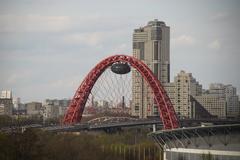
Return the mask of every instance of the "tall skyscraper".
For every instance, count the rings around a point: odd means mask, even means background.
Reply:
[[[170,80],[170,55],[169,51],[170,45],[170,27],[166,26],[164,22],[156,20],[148,22],[146,26],[135,29],[133,35],[133,56],[143,61],[153,72],[158,78],[162,84],[168,83]],[[133,68],[132,77],[133,82],[132,89],[132,99],[131,114],[134,116],[138,116],[141,118],[145,118],[148,116],[153,116],[158,115],[158,107],[154,104],[152,91],[148,85],[143,79],[141,75]]]

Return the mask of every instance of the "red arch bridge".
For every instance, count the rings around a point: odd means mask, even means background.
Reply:
[[[240,141],[239,130],[240,126],[239,124],[233,125],[223,125],[217,126],[213,125],[206,127],[204,126],[181,128],[173,106],[170,100],[160,82],[154,75],[145,63],[133,57],[124,55],[117,55],[106,58],[99,63],[89,72],[77,90],[70,104],[64,119],[64,124],[74,124],[80,122],[88,98],[94,85],[98,79],[107,68],[115,63],[122,62],[127,63],[138,71],[149,85],[153,92],[154,100],[157,105],[160,117],[164,130],[151,133],[150,136],[154,139],[156,143],[164,149],[164,159],[172,159],[172,155],[174,155],[174,159],[191,159],[190,157],[200,157],[205,154],[210,154],[215,156],[219,159],[239,159],[240,155]],[[102,128],[107,127],[111,128],[117,125],[108,124],[107,126],[101,126]],[[122,126],[128,126],[133,124],[122,124]],[[187,154],[188,158],[184,156]],[[140,123],[141,126],[144,123]]]
[[[68,124],[74,124],[80,122],[82,117],[83,112],[89,95],[95,83],[105,70],[110,66],[115,63],[120,62],[128,63],[132,67],[136,69],[142,76],[152,89],[154,97],[154,100],[157,105],[161,121],[163,122],[164,129],[173,129],[179,127],[179,122],[173,106],[163,87],[158,79],[154,76],[153,72],[149,69],[147,65],[141,61],[131,56],[123,55],[116,55],[107,58],[103,60],[94,67],[88,74],[82,82],[73,97],[70,103],[66,114],[65,115],[63,123],[67,125]]]

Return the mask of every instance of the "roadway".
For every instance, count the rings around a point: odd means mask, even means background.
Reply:
[[[71,125],[66,125],[68,126],[62,125],[55,125],[45,126],[41,124],[33,124],[21,126],[5,127],[0,129],[1,132],[10,132],[19,128],[23,131],[28,128],[38,128],[46,131],[61,132],[75,132],[84,130],[88,131],[105,130],[117,128],[136,127],[145,127],[152,128],[153,125],[156,125],[161,128],[163,123],[159,120],[154,119],[152,120],[139,120],[122,122],[118,122],[90,123],[82,123]],[[240,121],[238,120],[215,119],[203,119],[199,120],[193,119],[186,119],[180,121],[182,127],[198,126],[202,124],[202,123],[209,124],[219,125],[220,124],[233,124],[240,123]]]

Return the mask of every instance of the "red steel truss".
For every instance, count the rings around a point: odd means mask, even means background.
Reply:
[[[90,71],[81,84],[77,90],[68,107],[68,109],[65,115],[63,123],[66,124],[73,124],[81,121],[81,120],[85,105],[92,88],[97,80],[105,70],[109,66],[116,62],[127,62],[133,67],[138,70],[138,71],[144,78],[148,83],[152,90],[154,94],[154,98],[159,110],[161,120],[162,120],[165,129],[171,129],[179,127],[179,122],[173,106],[170,100],[160,82],[154,75],[147,65],[141,61],[131,56],[123,55],[117,55],[106,58],[99,63]]]

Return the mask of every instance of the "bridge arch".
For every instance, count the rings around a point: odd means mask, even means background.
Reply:
[[[160,113],[160,117],[163,123],[164,129],[171,129],[179,127],[179,122],[173,106],[170,100],[160,82],[154,75],[147,65],[141,61],[131,56],[123,55],[114,55],[116,56],[111,56],[103,60],[99,63],[90,71],[81,84],[75,93],[68,107],[68,109],[64,117],[63,124],[73,124],[81,121],[81,120],[85,105],[92,88],[97,80],[106,69],[114,63],[119,62],[127,62],[133,67],[138,70],[138,71],[144,78],[152,89],[154,95],[154,99],[158,107],[159,113]]]

